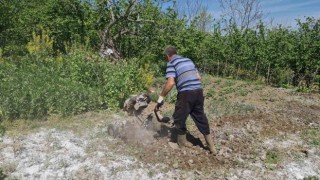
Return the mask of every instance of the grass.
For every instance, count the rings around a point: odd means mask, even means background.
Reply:
[[[216,89],[213,88],[209,89],[206,96],[209,97],[213,97],[215,94],[215,90]]]
[[[4,179],[8,176],[4,173],[4,171],[1,167],[0,170],[0,180]]]
[[[272,149],[274,150],[268,150],[266,154],[266,158],[265,163],[270,164],[277,164],[281,161],[280,156],[280,154],[278,150]]]
[[[110,111],[106,110],[105,111],[95,112],[90,112],[72,116],[65,117],[56,115],[57,116],[51,116],[46,119],[41,121],[37,120],[37,121],[25,119],[21,119],[13,121],[5,120],[2,124],[6,130],[6,134],[13,137],[23,136],[37,131],[41,128],[48,128],[48,129],[52,128],[63,131],[66,130],[74,132],[72,133],[80,134],[86,130],[94,127],[98,124],[105,124],[107,120],[111,121],[113,118],[110,117]]]
[[[249,91],[244,90],[240,90],[240,91],[236,93],[236,95],[245,96],[249,94]]]
[[[303,180],[318,180],[320,179],[316,176],[306,176],[308,177],[304,177]]]
[[[302,134],[302,138],[309,144],[313,146],[315,146],[319,147],[320,145],[320,128],[315,128],[317,129],[309,129],[305,130]]]
[[[219,97],[210,101],[206,106],[206,111],[208,116],[213,117],[218,117],[232,115],[244,115],[250,113],[252,113],[256,111],[256,107],[254,105],[237,102],[233,102],[223,97]]]
[[[7,176],[8,175],[12,173],[16,170],[17,165],[13,163],[10,163],[2,165],[2,167],[0,167],[0,180],[2,176],[3,177],[5,178],[3,178],[4,180]]]
[[[6,131],[6,129],[0,122],[0,137],[4,135]]]
[[[219,95],[221,96],[232,93],[236,91],[236,89],[232,87],[228,87],[226,88],[221,91],[220,91]]]
[[[204,89],[208,89],[208,91],[206,95],[208,97],[222,96],[234,93],[237,96],[245,96],[252,92],[261,90],[263,87],[262,85],[254,82],[248,82],[233,80],[225,80],[221,78],[217,78],[211,77],[210,76],[205,78],[204,83],[205,84]],[[209,84],[214,84],[210,87]]]
[[[220,87],[228,87],[232,86],[236,84],[236,81],[234,80],[229,80],[225,81],[225,83]]]

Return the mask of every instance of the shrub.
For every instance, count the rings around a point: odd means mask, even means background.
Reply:
[[[140,67],[137,59],[125,60],[113,65],[93,54],[79,51],[55,58],[48,58],[44,59],[36,54],[24,57],[16,62],[5,62],[0,68],[0,119],[15,119],[22,118],[31,119],[38,118],[52,114],[68,115],[86,111],[110,107],[115,108],[121,107],[125,99],[133,93],[144,90],[154,79],[147,66]]]
[[[52,48],[53,42],[45,30],[42,30],[42,33],[37,35],[34,31],[32,34],[32,40],[27,43],[26,48],[30,54],[41,53],[44,55],[47,55],[52,54],[53,50]]]
[[[6,130],[4,126],[1,125],[1,122],[0,125],[0,137],[4,135],[5,134],[5,130]]]
[[[287,68],[283,69],[279,68],[275,68],[272,72],[272,74],[270,78],[270,83],[274,85],[279,87],[282,86],[289,85],[292,81],[294,73],[292,70]]]

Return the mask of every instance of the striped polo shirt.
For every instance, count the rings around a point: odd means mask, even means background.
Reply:
[[[166,74],[166,78],[172,77],[175,78],[176,86],[176,87],[179,93],[180,92],[190,90],[202,89],[201,81],[199,79],[197,75],[198,72],[194,64],[191,59],[175,55],[171,61],[167,63]]]

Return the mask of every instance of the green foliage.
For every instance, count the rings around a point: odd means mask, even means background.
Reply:
[[[241,103],[238,102],[234,103],[228,100],[224,97],[223,96],[219,96],[214,98],[209,101],[208,105],[207,116],[213,116],[208,118],[235,115],[243,115],[255,112],[257,110],[255,106],[249,104]]]
[[[289,85],[292,81],[294,76],[294,72],[291,69],[287,68],[284,69],[280,68],[275,68],[272,73],[270,80],[271,83],[277,86],[282,86]]]
[[[54,114],[66,115],[102,108],[110,108],[121,107],[125,99],[133,93],[141,91],[150,83],[150,79],[144,77],[152,75],[145,73],[149,70],[139,70],[141,66],[137,63],[137,59],[133,59],[121,62],[115,65],[112,65],[89,53],[81,52],[75,52],[56,58],[39,59],[37,55],[24,57],[17,63],[7,62],[0,66],[0,80],[1,84],[0,91],[0,119],[14,119],[21,118],[32,119]]]
[[[215,95],[215,91],[212,87],[211,89],[209,89],[206,96],[209,97],[213,97]]]
[[[303,180],[318,180],[320,179],[316,176],[306,176],[308,177],[304,177]]]
[[[0,137],[4,135],[6,130],[4,126],[1,124],[0,125]]]
[[[34,31],[32,34],[32,38],[28,43],[26,46],[26,48],[30,54],[35,54],[40,55],[41,52],[41,55],[46,56],[52,55],[53,48],[52,47],[53,43],[51,39],[47,34],[45,30],[42,30],[41,33],[41,35],[37,35]]]
[[[246,96],[249,92],[245,90],[241,90],[236,94],[242,96]]]
[[[278,151],[273,149],[274,150],[268,150],[266,154],[266,158],[265,163],[274,164],[276,164],[280,162],[280,156]]]
[[[225,82],[222,87],[229,87],[235,85],[236,82],[233,80],[229,80],[225,81]]]
[[[168,94],[166,97],[166,102],[171,103],[175,103],[177,98],[176,99],[178,92],[176,88],[173,88]]]
[[[225,27],[215,20],[211,31],[207,32],[197,24],[197,19],[207,14],[201,14],[192,21],[184,18],[181,19],[172,6],[164,9],[158,1],[142,0],[136,6],[139,11],[129,14],[130,20],[123,18],[116,25],[112,26],[110,33],[114,35],[122,31],[129,31],[129,33],[120,33],[114,41],[114,45],[126,59],[139,58],[139,66],[148,65],[156,76],[163,76],[166,63],[163,59],[163,49],[170,44],[178,48],[178,54],[191,58],[196,64],[199,70],[206,73],[219,76],[262,81],[277,86],[302,86],[302,90],[312,88],[315,83],[320,87],[319,79],[320,73],[320,20],[309,16],[303,20],[297,20],[297,28],[293,29],[279,25],[275,27],[268,27],[261,21],[255,26],[244,31],[233,25]],[[39,37],[43,41],[47,35],[50,43],[45,43],[53,47],[47,55],[59,56],[60,53],[67,54],[71,47],[77,47],[82,49],[98,50],[101,44],[101,32],[105,31],[106,26],[112,19],[112,15],[119,16],[127,6],[127,0],[111,1],[116,4],[110,5],[110,1],[54,0],[36,0],[32,1],[2,0],[0,4],[0,47],[2,51],[3,58],[13,58],[30,54],[41,47]],[[42,30],[45,26],[46,33]]]
[[[320,129],[318,128],[316,129],[309,129],[305,130],[302,134],[303,139],[307,142],[308,142],[308,144],[315,146],[320,146]]]
[[[0,179],[2,180],[6,178],[7,176],[2,169],[1,167],[0,170]]]

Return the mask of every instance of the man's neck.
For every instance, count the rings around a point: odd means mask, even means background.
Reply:
[[[177,55],[174,55],[170,57],[169,62],[173,60],[173,58],[174,60]]]

